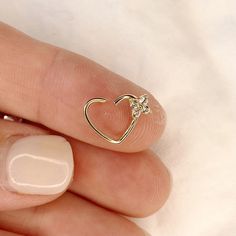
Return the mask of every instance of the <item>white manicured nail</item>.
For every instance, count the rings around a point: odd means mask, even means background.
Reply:
[[[74,166],[72,150],[70,144],[62,137],[54,135],[40,135],[36,136],[30,136],[24,137],[15,141],[7,152],[6,165],[6,185],[9,190],[24,194],[31,194],[48,195],[57,194],[65,191],[70,183],[72,179]]]

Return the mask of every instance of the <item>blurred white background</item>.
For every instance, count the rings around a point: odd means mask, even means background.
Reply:
[[[136,221],[154,236],[236,236],[236,230],[236,103],[236,1],[230,0],[167,0],[163,1],[159,0],[72,0],[68,1],[48,0],[0,0],[0,20],[12,25],[36,38],[68,49],[84,55],[139,84],[150,90],[160,101],[166,109],[168,117],[168,126],[162,139],[154,148],[172,172],[173,178],[173,188],[171,196],[164,208],[154,215],[144,220]]]

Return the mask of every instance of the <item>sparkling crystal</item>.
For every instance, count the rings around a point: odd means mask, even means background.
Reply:
[[[134,118],[138,118],[141,114],[142,113],[147,114],[151,112],[149,111],[151,111],[149,106],[148,105],[148,97],[147,95],[143,95],[138,98],[134,98],[130,99],[130,105],[132,109],[132,115]]]
[[[146,97],[147,96],[142,95],[139,99],[139,103],[141,104],[145,101]]]
[[[150,113],[150,107],[146,106],[144,106],[143,109],[143,113],[147,114]]]
[[[132,114],[133,117],[138,118],[141,114],[140,110],[136,111],[133,111]]]

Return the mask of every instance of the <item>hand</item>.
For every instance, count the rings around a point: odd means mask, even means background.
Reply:
[[[161,136],[165,126],[163,109],[153,96],[142,88],[111,72],[99,65],[81,56],[35,40],[4,24],[0,24],[0,111],[7,114],[11,114],[24,119],[23,123],[0,120],[0,168],[1,172],[0,179],[0,235],[47,235],[116,236],[145,236],[144,232],[133,223],[121,215],[140,217],[148,216],[158,210],[165,202],[170,190],[170,177],[166,168],[154,153],[146,149]],[[130,93],[138,96],[148,93],[150,106],[152,110],[151,114],[141,116],[136,127],[127,139],[122,144],[111,144],[97,135],[85,121],[83,114],[83,105],[90,99],[96,97],[103,97],[113,99],[125,93]],[[130,109],[125,102],[115,108],[110,102],[91,108],[91,115],[100,129],[112,136],[118,136],[128,126]],[[25,149],[30,149],[34,155],[50,155],[52,166],[44,164],[44,159],[25,158],[23,153]],[[61,171],[54,172],[53,162],[60,157],[62,163],[69,167],[68,172],[64,172],[63,165]],[[67,177],[67,181],[58,187],[48,182]],[[74,171],[73,180],[70,184],[73,168],[70,161],[72,147],[74,162]],[[36,179],[26,178],[30,176]]]

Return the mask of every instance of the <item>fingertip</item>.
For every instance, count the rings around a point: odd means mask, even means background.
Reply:
[[[168,199],[171,191],[172,181],[172,177],[170,172],[168,169],[160,159],[159,157],[155,156],[156,162],[156,164],[153,162],[149,164],[153,166],[151,167],[150,165],[150,170],[152,167],[153,181],[151,184],[153,187],[152,195],[151,193],[147,198],[147,205],[146,210],[142,212],[141,217],[146,217],[156,212],[161,208],[162,208]]]
[[[149,216],[154,213],[158,211],[167,201],[170,194],[172,178],[169,170],[168,169],[156,154],[149,150],[145,152],[146,157],[145,160],[146,169],[145,174],[143,178],[143,188],[146,191],[140,191],[139,198],[135,199],[136,203],[139,207],[134,209],[130,216],[140,218]]]
[[[139,120],[136,128],[124,144],[125,151],[128,152],[138,152],[143,151],[147,149],[152,145],[157,142],[161,137],[165,129],[166,125],[167,117],[166,113],[164,109],[161,105],[155,98],[154,96],[150,94],[149,96],[149,100],[151,112],[149,114],[141,116]]]
[[[52,201],[57,198],[65,192],[69,186],[71,182],[73,174],[73,159],[72,150],[69,143],[64,137],[53,135],[48,135],[47,132],[35,127],[15,122],[0,121],[1,132],[0,143],[0,200],[0,211],[9,210],[13,210],[40,205]]]

